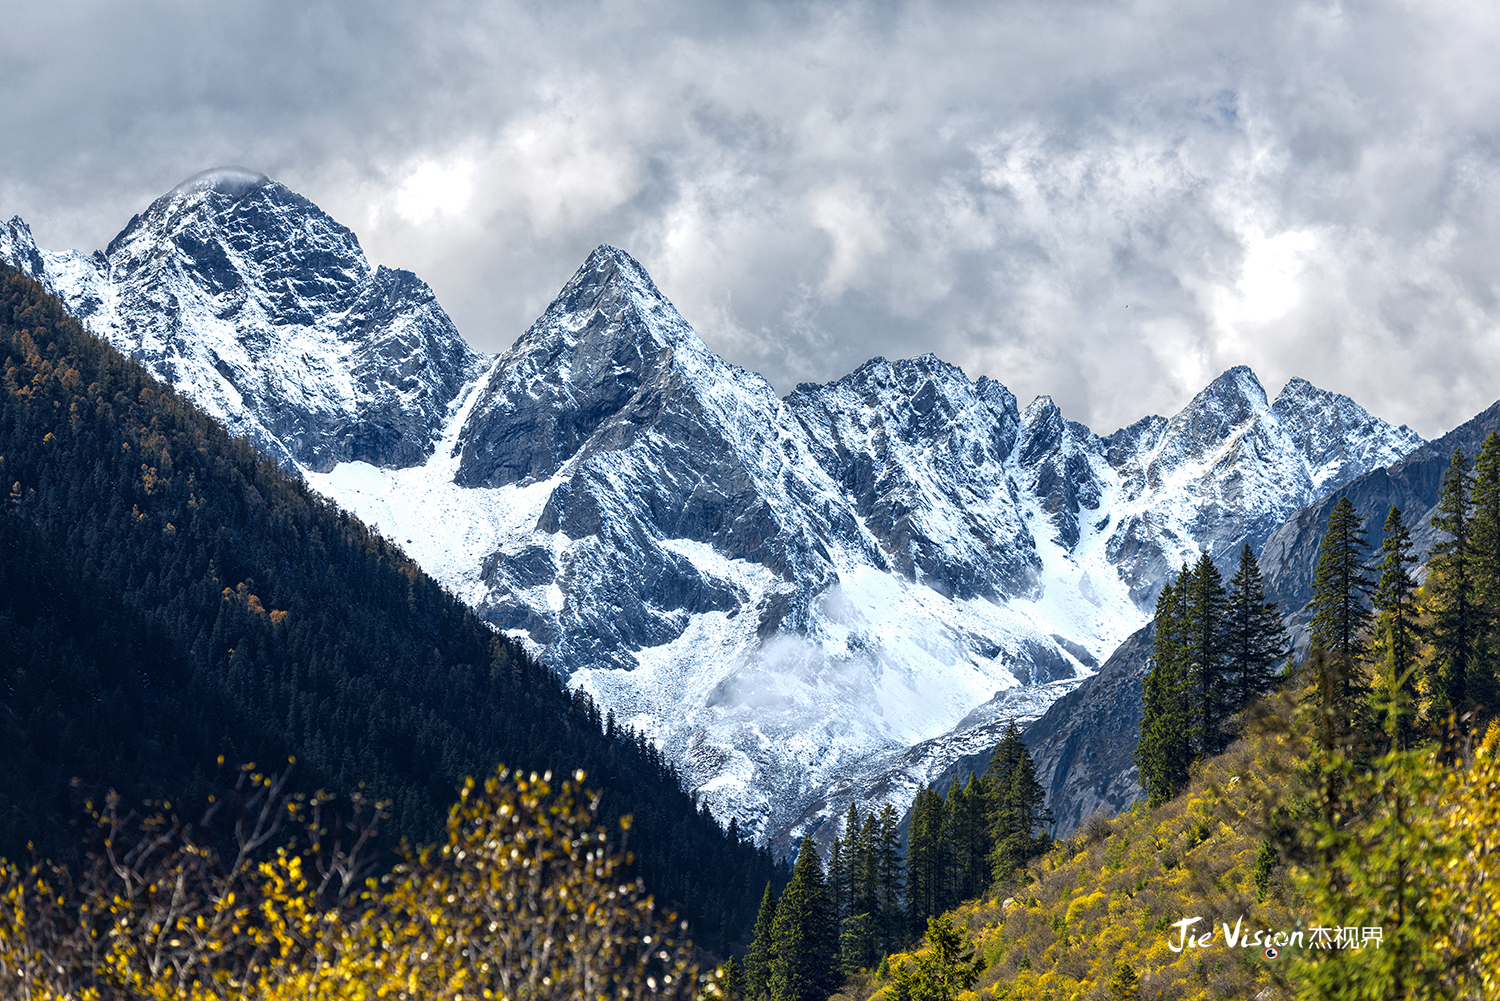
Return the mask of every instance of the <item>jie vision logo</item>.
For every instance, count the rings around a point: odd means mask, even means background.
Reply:
[[[1200,915],[1179,920],[1171,926],[1176,932],[1167,945],[1175,953],[1187,949],[1228,948],[1261,948],[1265,959],[1276,959],[1284,948],[1343,949],[1380,948],[1384,930],[1380,927],[1315,927],[1288,932],[1246,927],[1244,917],[1240,915],[1232,929],[1225,921],[1220,923],[1220,933],[1211,926],[1201,933],[1195,933],[1194,928],[1205,919]],[[1221,931],[1222,943],[1218,939]]]

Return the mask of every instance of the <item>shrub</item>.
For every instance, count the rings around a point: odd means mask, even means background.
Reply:
[[[579,799],[583,772],[554,790],[550,776],[508,776],[503,768],[481,785],[468,779],[448,819],[446,842],[422,850],[376,879],[361,856],[371,824],[336,825],[332,840],[322,824],[322,798],[306,802],[283,793],[281,780],[251,772],[244,776],[233,851],[221,853],[199,831],[161,813],[140,822],[121,816],[115,799],[97,814],[103,845],[76,871],[36,864],[25,870],[0,860],[0,996],[38,999],[143,998],[176,1001],[238,997],[262,1001],[383,998],[690,998],[700,986],[685,958],[688,947],[671,940],[673,917],[659,915],[640,882],[624,878],[630,857],[612,847],[596,821],[597,798]]]

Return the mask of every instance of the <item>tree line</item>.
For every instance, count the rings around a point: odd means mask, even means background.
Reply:
[[[1314,569],[1309,634],[1311,655],[1299,674],[1289,657],[1290,643],[1277,608],[1265,600],[1259,568],[1248,545],[1227,590],[1207,553],[1165,586],[1155,607],[1153,661],[1143,686],[1143,720],[1135,757],[1152,806],[1162,804],[1186,787],[1193,762],[1222,752],[1235,732],[1237,714],[1281,682],[1296,681],[1302,701],[1315,705],[1324,759],[1368,764],[1381,752],[1402,752],[1450,740],[1456,733],[1476,733],[1495,713],[1500,645],[1500,435],[1490,433],[1472,464],[1460,447],[1451,454],[1430,524],[1445,536],[1433,547],[1421,582],[1414,570],[1419,561],[1404,513],[1393,505],[1384,519],[1379,550],[1372,553],[1365,525],[1346,496],[1331,510]],[[1320,793],[1326,805],[1339,801],[1332,786]],[[1261,854],[1275,857],[1268,840]],[[1332,816],[1321,821],[1332,831]]]
[[[963,952],[961,937],[940,916],[951,907],[1014,879],[1017,871],[1050,848],[1052,840],[1043,826],[1053,820],[1018,727],[1011,723],[983,775],[971,775],[966,784],[954,783],[946,799],[926,785],[920,786],[911,812],[907,851],[902,858],[897,816],[892,806],[864,814],[852,804],[829,850],[826,869],[813,838],[804,838],[789,883],[779,896],[767,885],[744,966],[732,962],[726,972],[725,988],[734,1001],[823,1001],[849,977],[872,968],[925,934],[946,960],[904,973],[906,990],[920,992],[925,981],[951,975]]]

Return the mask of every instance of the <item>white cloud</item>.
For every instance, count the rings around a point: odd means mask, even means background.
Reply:
[[[460,160],[446,164],[428,160],[416,168],[396,190],[394,197],[395,209],[406,222],[418,225],[431,221],[435,216],[456,216],[469,206],[473,192],[474,164],[470,161]]]

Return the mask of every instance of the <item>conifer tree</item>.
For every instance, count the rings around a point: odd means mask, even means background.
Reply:
[[[1219,753],[1223,744],[1222,721],[1229,713],[1229,694],[1224,683],[1224,654],[1225,594],[1220,574],[1206,551],[1186,579],[1184,646],[1189,684],[1193,693],[1190,708],[1196,749],[1200,755]],[[1179,577],[1179,590],[1183,585],[1183,579]]]
[[[1431,524],[1449,536],[1433,547],[1429,568],[1433,615],[1430,638],[1435,653],[1430,666],[1431,678],[1437,697],[1433,708],[1439,716],[1449,711],[1462,712],[1467,708],[1469,676],[1480,634],[1480,610],[1476,600],[1473,558],[1471,542],[1473,480],[1467,458],[1461,449],[1455,449],[1439,489],[1438,514],[1431,517]]]
[[[746,958],[745,969],[746,990],[749,1001],[761,1001],[769,998],[769,987],[772,957],[774,953],[773,932],[777,903],[770,882],[765,889],[754,929],[752,943]]]
[[[913,930],[924,927],[929,916],[941,913],[947,907],[949,874],[949,845],[943,835],[944,806],[942,798],[930,787],[924,784],[919,787],[912,809],[907,858],[908,888],[908,916]]]
[[[1138,975],[1129,963],[1121,963],[1116,968],[1108,986],[1109,994],[1109,1001],[1138,1001],[1140,996]]]
[[[992,759],[988,774],[991,793],[990,836],[992,872],[997,882],[1007,879],[1014,870],[1047,850],[1051,840],[1041,825],[1052,822],[1053,816],[1045,801],[1045,793],[1036,778],[1033,759],[1024,744],[1019,728],[1011,721]]]
[[[747,997],[744,972],[735,957],[731,955],[723,965],[719,983],[724,1001],[746,1001]]]
[[[858,844],[853,874],[853,913],[868,913],[878,916],[881,912],[881,869],[879,852],[881,836],[881,819],[872,811],[865,816],[858,829]]]
[[[952,846],[953,873],[952,904],[979,896],[988,884],[990,876],[989,856],[991,851],[988,826],[988,809],[991,799],[988,790],[976,775],[971,772],[967,784],[960,786],[956,780],[950,789],[945,815],[945,836]]]
[[[1350,725],[1357,714],[1362,692],[1354,663],[1365,647],[1365,634],[1372,615],[1364,602],[1374,587],[1365,572],[1364,558],[1367,546],[1362,520],[1347,497],[1341,497],[1330,514],[1326,532],[1320,546],[1314,574],[1311,629],[1313,646],[1328,654],[1327,662],[1319,672],[1320,685],[1332,686],[1319,697],[1329,702],[1345,726]]]
[[[1225,632],[1226,669],[1234,685],[1234,710],[1238,710],[1275,687],[1282,665],[1290,651],[1290,642],[1276,605],[1266,601],[1262,577],[1253,551],[1247,543],[1242,549],[1239,568],[1230,582],[1226,605]]]
[[[1143,686],[1143,718],[1135,758],[1152,807],[1167,802],[1186,786],[1192,759],[1188,705],[1188,683],[1182,639],[1182,623],[1185,616],[1183,578],[1188,572],[1185,566],[1176,584],[1168,583],[1158,596],[1154,620],[1155,637],[1152,664]]]
[[[837,987],[838,932],[832,918],[824,875],[814,842],[808,836],[802,842],[791,880],[777,903],[772,928],[772,955],[770,965],[769,994],[772,1001],[824,1001]]]
[[[1473,507],[1471,538],[1475,599],[1480,608],[1480,638],[1477,644],[1474,672],[1472,701],[1484,707],[1493,715],[1500,706],[1500,693],[1496,687],[1500,661],[1500,436],[1492,431],[1484,441],[1474,466]]]
[[[1412,675],[1416,668],[1417,648],[1417,614],[1414,597],[1418,585],[1407,568],[1418,560],[1412,549],[1412,540],[1398,508],[1392,506],[1385,521],[1379,581],[1374,596],[1374,606],[1379,612],[1376,631],[1382,662],[1379,668],[1383,690],[1381,697],[1385,714],[1385,727],[1394,748],[1404,750],[1411,735],[1410,721],[1414,712],[1415,694]]]
[[[894,807],[888,802],[882,809],[871,836],[873,875],[878,912],[881,916],[882,952],[889,953],[904,943],[905,912],[903,906],[905,890],[905,870],[900,845],[899,818]]]
[[[839,834],[830,845],[827,878],[830,912],[835,922],[840,922],[851,913],[845,905],[845,895],[843,891],[848,882],[849,874],[849,861],[846,856],[843,838]]]
[[[1369,622],[1370,614],[1363,601],[1373,588],[1364,571],[1364,561],[1367,544],[1363,524],[1348,498],[1342,496],[1330,514],[1326,531],[1320,546],[1314,575],[1312,607],[1314,611],[1311,628],[1314,641],[1332,656],[1356,657],[1362,647],[1362,635]]]
[[[862,874],[866,877],[870,868],[870,851],[868,840],[861,838],[862,824],[857,805],[851,803],[845,818],[841,837],[836,837],[830,850],[828,884],[833,913],[840,929],[840,967],[846,974],[856,972],[869,964],[876,944],[874,919],[870,913],[871,908],[860,909]]]

